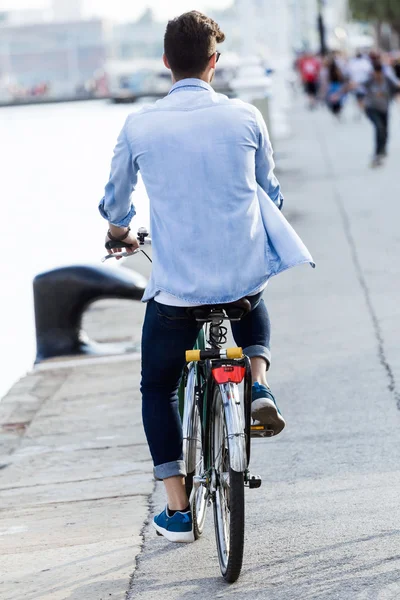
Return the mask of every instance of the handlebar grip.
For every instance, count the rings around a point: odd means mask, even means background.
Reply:
[[[189,350],[191,351],[186,351],[186,362],[196,362],[200,361],[200,350]]]
[[[235,347],[233,348],[229,348],[226,350],[227,358],[230,359],[239,359],[243,358],[243,349],[239,347]]]
[[[131,248],[132,246],[132,244],[128,244],[122,241],[108,241],[107,243],[106,241],[105,248],[108,250],[120,248]]]
[[[225,350],[217,348],[211,348],[204,350],[194,350],[186,351],[186,362],[197,362],[203,360],[212,359],[210,360],[225,358],[232,360],[235,359],[243,359],[243,352],[242,348],[238,347],[233,348],[229,348]]]

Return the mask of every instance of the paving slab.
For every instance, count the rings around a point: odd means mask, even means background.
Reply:
[[[0,517],[0,535],[2,539],[2,550],[5,554],[39,550],[43,548],[54,548],[94,543],[110,540],[124,540],[131,537],[137,528],[137,536],[146,518],[147,510],[147,496],[133,494],[129,497],[118,497],[86,501],[57,502],[51,505],[33,506],[10,509],[2,511]]]
[[[112,447],[132,445],[135,441],[135,430],[140,434],[141,429],[140,424],[131,424],[128,423],[123,426],[114,427],[111,432],[109,427],[92,431],[82,430],[76,430],[65,433],[46,433],[41,436],[32,436],[29,431],[21,440],[18,451],[20,456],[23,452],[32,453],[40,453],[52,451],[62,451]]]
[[[148,469],[143,472],[134,471],[127,474],[108,476],[104,475],[100,478],[57,482],[13,487],[1,490],[1,510],[11,509],[17,507],[38,506],[44,504],[49,504],[101,499],[118,497],[119,498],[131,497],[136,495],[149,496],[153,490],[154,482],[150,480]]]
[[[122,541],[118,540],[102,541],[90,544],[81,544],[64,548],[33,550],[26,553],[10,554],[0,557],[0,566],[1,570],[0,583],[4,600],[18,600],[22,597],[27,600],[125,600],[127,583],[130,578],[135,559],[140,550],[141,536],[133,536]]]
[[[0,485],[0,490],[24,486],[28,481],[30,486],[81,480],[115,476],[131,473],[142,473],[151,471],[149,454],[147,446],[143,443],[142,444],[113,448],[102,448],[79,451],[57,452],[30,455],[14,456],[10,465],[3,470]]]
[[[69,362],[57,370],[57,362],[53,362],[50,370],[29,375],[15,386],[2,404],[0,413],[3,436],[0,478],[0,600],[67,600],[124,599],[143,542],[142,529],[148,514],[150,497],[154,487],[151,461],[141,422],[141,404],[139,390],[140,364],[137,360],[97,364],[95,360],[71,366]],[[7,429],[11,417],[16,423]],[[97,314],[97,328],[102,325]]]

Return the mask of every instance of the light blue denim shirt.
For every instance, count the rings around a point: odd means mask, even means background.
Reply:
[[[131,197],[140,170],[150,201],[150,224],[153,248],[153,270],[142,301],[148,301],[162,291],[188,302],[199,303],[214,303],[234,301],[255,291],[273,275],[291,266],[312,260],[307,250],[276,207],[281,208],[283,200],[278,181],[275,177],[271,146],[266,125],[259,111],[250,104],[215,93],[211,86],[199,79],[185,79],[175,84],[167,97],[129,116],[118,139],[112,162],[110,178],[99,206],[102,216],[116,226],[127,226],[136,212]],[[276,250],[273,239],[279,229],[277,243],[284,247],[283,254]],[[269,225],[275,225],[272,237],[268,234]]]

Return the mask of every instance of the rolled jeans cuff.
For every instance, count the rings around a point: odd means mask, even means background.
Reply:
[[[176,476],[186,477],[187,474],[184,460],[177,460],[179,461],[174,461],[155,466],[153,470],[154,476],[156,480],[161,480]]]
[[[259,357],[265,359],[267,363],[267,370],[269,370],[271,362],[271,353],[270,349],[264,346],[260,345],[253,345],[243,349],[244,354],[251,358]]]

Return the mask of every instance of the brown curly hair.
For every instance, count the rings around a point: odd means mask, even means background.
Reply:
[[[225,35],[215,21],[203,14],[197,11],[191,11],[169,21],[166,30],[164,40],[164,51],[172,72],[177,80],[189,77],[196,77],[202,74],[206,69],[210,58],[216,51],[216,43],[222,43],[225,39]]]

